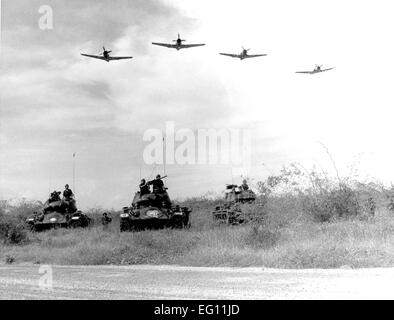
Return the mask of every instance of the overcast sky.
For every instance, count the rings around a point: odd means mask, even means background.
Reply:
[[[252,134],[252,169],[248,175],[254,182],[296,160],[307,166],[315,164],[329,170],[333,169],[320,141],[329,148],[343,176],[349,172],[349,166],[356,162],[361,174],[387,182],[394,180],[392,137],[394,94],[391,86],[394,73],[394,59],[392,5],[390,1],[327,1],[305,0],[247,1],[217,0],[212,1],[176,0],[171,1],[135,0],[114,1],[2,0],[0,146],[0,199],[24,197],[45,200],[50,189],[62,189],[65,183],[72,184],[73,153],[76,153],[76,191],[78,203],[82,209],[94,206],[120,208],[130,202],[141,175],[150,179],[164,168],[144,164],[142,153],[147,144],[142,138],[147,129],[164,129],[166,121],[173,121],[177,129],[184,128],[195,130],[203,128],[248,129]],[[242,181],[240,176],[232,176],[231,165],[168,165],[166,171],[169,176],[167,183],[172,199],[204,194],[209,191],[220,192],[226,183]],[[80,56],[80,52],[98,54],[104,44],[115,55],[132,55],[135,59],[108,63]],[[178,31],[188,44],[205,42],[207,46],[178,51],[154,46],[150,42],[168,42],[176,38]],[[266,57],[241,61],[218,55],[219,52],[238,53],[242,46],[253,49],[248,53],[267,53]],[[42,31],[38,26],[41,5],[49,5],[53,10],[54,29]],[[316,63],[335,70],[313,76],[298,74],[294,71],[312,69]]]

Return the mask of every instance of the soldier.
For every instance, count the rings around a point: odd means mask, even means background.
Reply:
[[[154,180],[148,182],[148,184],[152,184],[153,193],[165,193],[164,184],[160,175],[159,173]]]
[[[63,197],[67,200],[71,200],[74,196],[74,195],[71,189],[70,189],[68,184],[65,185],[65,190],[63,192]]]
[[[140,192],[140,196],[141,196],[145,194],[149,194],[150,193],[150,189],[149,184],[147,184],[145,179],[142,179],[140,185],[139,184]]]
[[[68,184],[65,185],[65,189],[63,192],[63,200],[62,198],[63,205],[65,208],[66,213],[73,212],[71,211],[76,211],[76,207],[75,202],[74,195]]]
[[[107,212],[104,212],[102,218],[102,226],[103,224],[104,228],[108,228],[108,225],[112,222],[112,218],[109,216],[108,216]]]
[[[247,181],[248,180],[244,179],[241,186],[241,189],[245,191],[249,189],[249,187],[247,183]]]

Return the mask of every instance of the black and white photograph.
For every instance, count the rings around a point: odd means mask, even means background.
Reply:
[[[392,0],[243,0],[0,0],[1,17],[0,24],[0,300],[150,300],[143,312],[158,319],[238,317],[246,310],[241,301],[287,300],[394,300],[394,155],[393,146],[394,92],[391,86],[394,75],[394,25]]]

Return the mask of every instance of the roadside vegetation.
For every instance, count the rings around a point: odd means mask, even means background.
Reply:
[[[6,202],[0,203],[0,263],[38,263],[85,265],[116,264],[122,265],[139,264],[172,264],[194,266],[256,266],[278,268],[329,268],[348,267],[353,268],[394,266],[394,188],[388,188],[376,182],[362,182],[353,177],[329,176],[326,172],[315,170],[309,171],[294,163],[277,174],[255,184],[259,193],[256,202],[245,207],[245,211],[252,219],[251,223],[238,226],[216,225],[212,219],[212,210],[221,203],[221,199],[196,198],[185,200],[182,205],[192,207],[191,222],[192,228],[183,230],[157,230],[129,233],[119,233],[119,212],[110,212],[113,220],[109,228],[104,229],[100,220],[103,209],[95,208],[87,212],[94,220],[93,226],[87,229],[60,229],[39,233],[33,233],[24,229],[21,223],[29,214],[40,207],[42,203],[25,201],[12,205]]]

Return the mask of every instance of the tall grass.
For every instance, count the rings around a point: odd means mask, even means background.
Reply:
[[[0,246],[0,261],[86,265],[111,264],[172,264],[202,266],[258,266],[284,268],[333,268],[345,265],[356,268],[361,267],[394,266],[394,214],[390,207],[390,200],[394,195],[393,188],[386,188],[378,183],[363,183],[352,177],[328,176],[325,172],[308,171],[296,164],[283,169],[277,176],[271,176],[257,184],[259,194],[255,204],[250,204],[244,207],[245,212],[254,217],[251,223],[241,226],[216,225],[212,218],[212,210],[221,203],[221,199],[196,198],[185,200],[182,205],[192,207],[191,222],[192,228],[184,230],[162,230],[127,233],[119,233],[118,211],[111,211],[113,223],[105,230],[100,221],[103,209],[95,208],[87,212],[96,222],[89,229],[62,229],[39,233],[26,232],[24,241],[4,241]],[[23,203],[22,208],[6,206],[0,206],[0,221],[17,225],[26,214],[26,210],[34,205]]]

